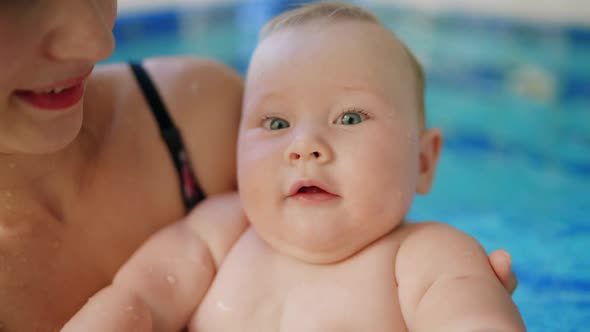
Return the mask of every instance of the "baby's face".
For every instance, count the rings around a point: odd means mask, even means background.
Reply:
[[[414,88],[416,84],[408,59],[391,35],[377,25],[353,22],[315,23],[276,32],[262,42],[255,52],[248,73],[238,151],[238,174],[239,188],[246,213],[260,236],[277,250],[310,262],[334,262],[348,257],[390,231],[402,221],[411,204],[420,176],[421,135]]]

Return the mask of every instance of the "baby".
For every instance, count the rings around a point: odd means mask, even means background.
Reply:
[[[143,254],[131,259],[115,279],[114,286],[131,289],[152,309],[152,321],[145,321],[146,330],[172,331],[189,318],[189,331],[309,332],[314,331],[526,331],[517,308],[491,269],[485,251],[473,238],[449,226],[433,222],[411,223],[403,221],[416,193],[425,194],[430,190],[443,138],[437,129],[426,129],[423,96],[423,77],[421,67],[406,47],[370,13],[353,5],[319,2],[294,9],[275,18],[264,28],[247,75],[238,147],[238,172],[239,196],[225,195],[206,201],[186,221],[157,234],[151,241],[164,241],[173,255],[165,256],[145,245]]]

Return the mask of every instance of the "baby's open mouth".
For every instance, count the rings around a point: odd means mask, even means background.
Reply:
[[[298,187],[299,188],[289,197],[303,203],[309,204],[325,202],[330,201],[338,197],[338,196],[318,186],[312,185]]]
[[[328,193],[324,190],[316,186],[303,186],[296,192],[299,193]]]

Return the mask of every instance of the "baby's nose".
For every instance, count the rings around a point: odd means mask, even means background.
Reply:
[[[306,160],[315,159],[319,159],[323,156],[322,155],[319,151],[313,151],[312,153],[306,154],[301,155],[301,154],[295,152],[291,152],[290,156],[290,160],[298,160],[302,158],[302,157]]]
[[[285,156],[286,162],[293,163],[312,161],[322,164],[330,161],[332,157],[332,153],[331,150],[327,144],[316,138],[306,137],[308,138],[301,138],[294,141],[290,144],[286,151]]]

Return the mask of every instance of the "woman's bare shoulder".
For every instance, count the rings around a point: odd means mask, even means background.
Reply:
[[[228,66],[213,60],[189,56],[146,58],[142,64],[155,85],[167,111],[180,132],[193,169],[205,193],[209,195],[235,189],[235,167],[236,145],[240,114],[243,85],[242,78]],[[97,66],[88,82],[85,100],[85,120],[87,127],[96,132],[95,136],[100,137],[107,133],[121,142],[128,143],[134,139],[131,134],[150,140],[160,140],[157,125],[144,96],[128,64],[120,63]]]
[[[208,58],[202,58],[191,56],[176,56],[174,57],[165,57],[151,58],[144,60],[145,67],[151,74],[166,104],[174,115],[180,119],[188,119],[203,115],[202,107],[211,106],[225,107],[211,113],[228,113],[239,114],[243,85],[243,81],[239,74],[229,67],[222,63]]]
[[[235,189],[235,170],[236,146],[243,91],[243,81],[239,74],[229,67],[219,62],[209,59],[186,56],[155,58],[145,60],[144,64],[156,83],[172,118],[181,132],[193,168],[207,195]]]

